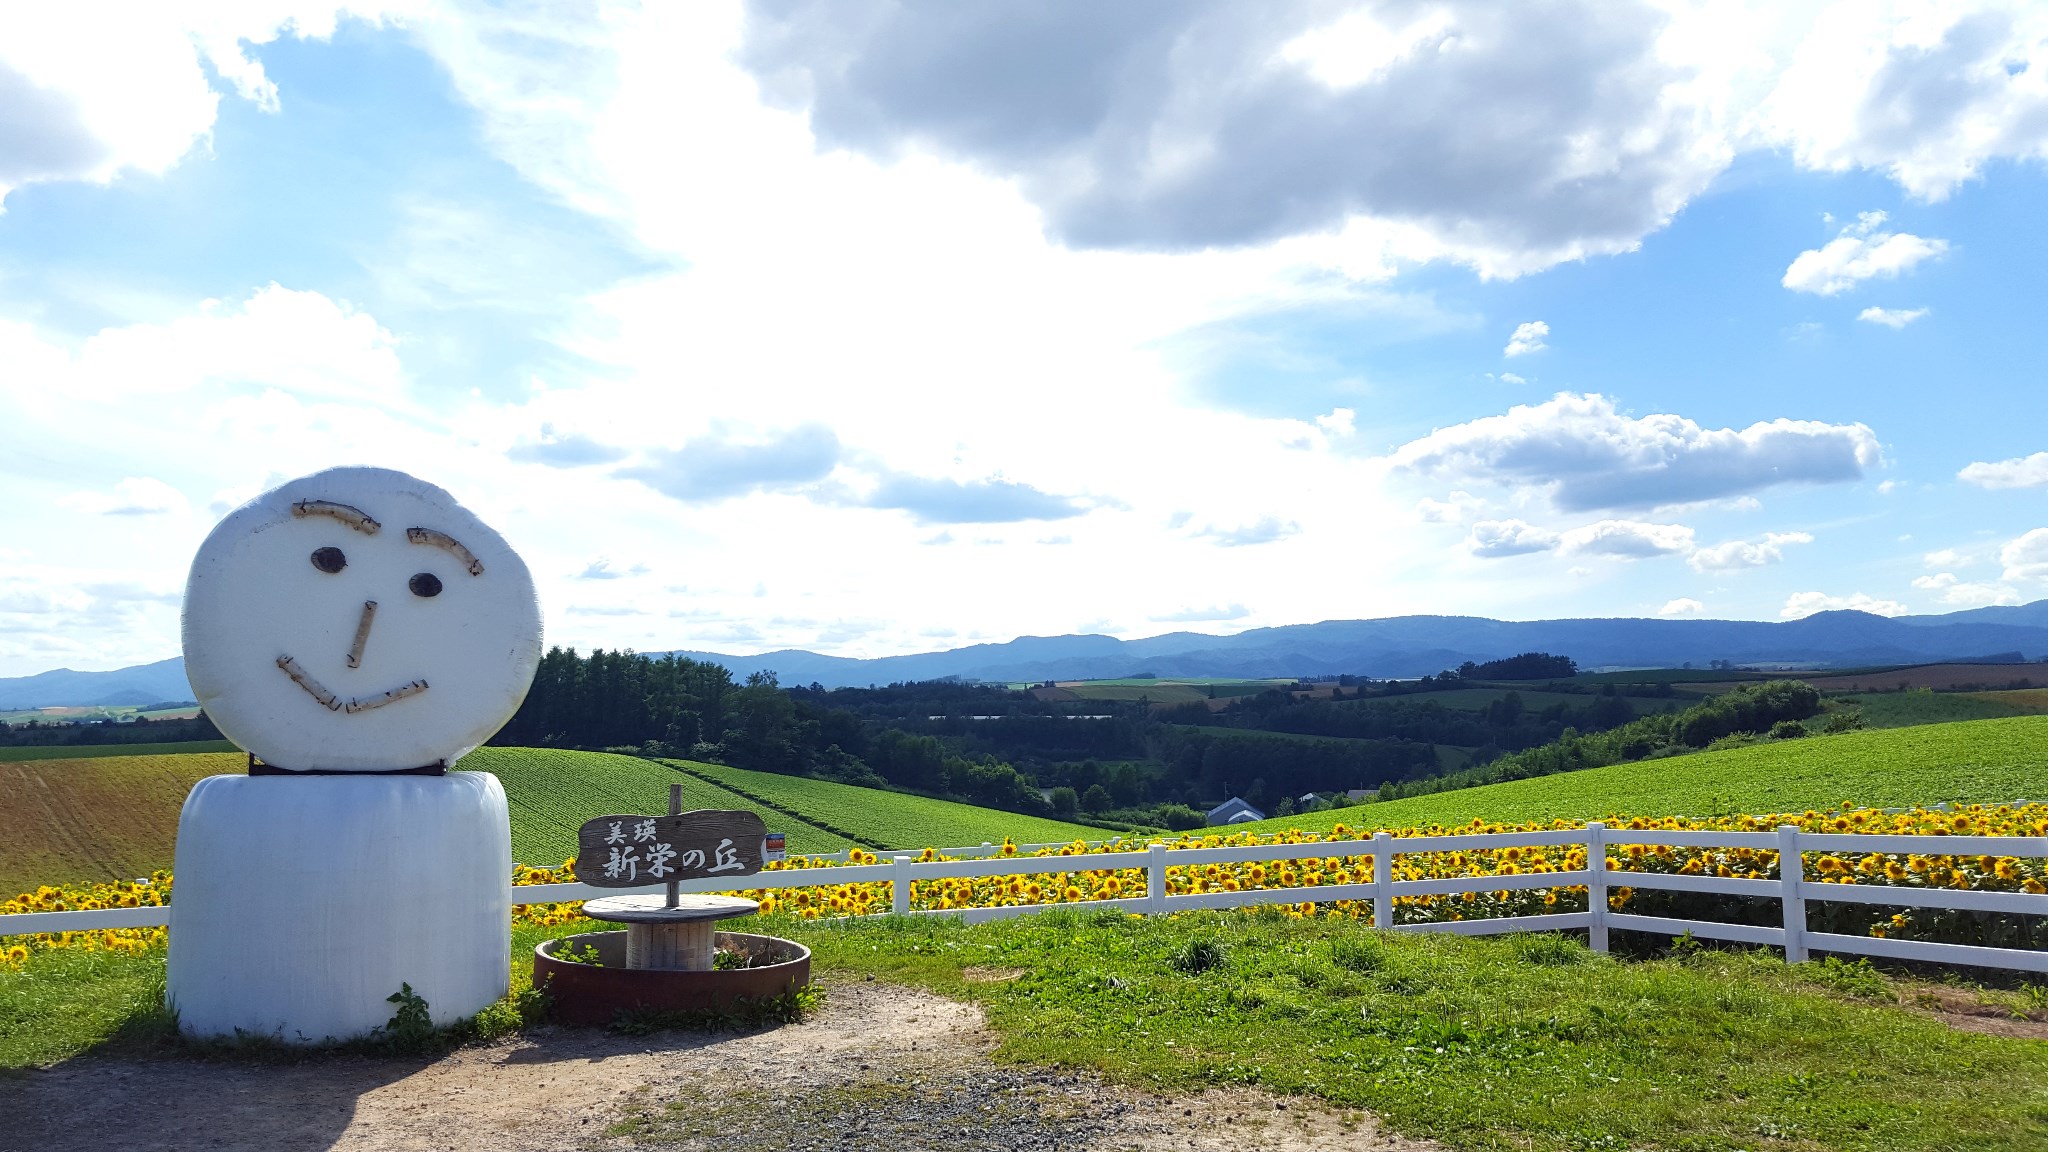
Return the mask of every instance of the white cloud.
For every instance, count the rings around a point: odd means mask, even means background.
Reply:
[[[183,513],[190,504],[181,492],[160,480],[149,477],[123,479],[115,485],[111,493],[81,492],[60,497],[59,502],[62,506],[100,515],[131,516]]]
[[[2048,581],[2048,528],[2037,528],[2007,543],[2000,551],[2000,559],[2004,567],[2002,578],[2008,582]]]
[[[1557,533],[1531,525],[1518,519],[1480,521],[1474,525],[1466,541],[1466,547],[1473,555],[1491,558],[1526,554],[1551,550],[1557,546],[1560,538]]]
[[[1516,385],[1523,385],[1528,382],[1525,378],[1515,373],[1509,372],[1503,372],[1497,377],[1501,382]]]
[[[1860,592],[1849,596],[1834,596],[1815,591],[1795,593],[1789,596],[1780,612],[1781,619],[1799,619],[1823,611],[1853,610],[1889,617],[1904,615],[1909,610],[1899,601],[1877,599]]]
[[[1677,598],[1667,602],[1657,612],[1660,617],[1676,617],[1701,615],[1705,610],[1705,606],[1701,601],[1691,598]]]
[[[1942,255],[1947,251],[1947,241],[1880,230],[1887,214],[1869,211],[1821,248],[1804,251],[1795,258],[1782,277],[1781,284],[1790,290],[1826,296],[1836,295],[1872,278],[1893,279],[1922,262]],[[1917,316],[1908,315],[1896,323],[1870,315],[1874,312],[1889,316],[1881,309],[1869,309],[1859,318],[1900,327]]]
[[[1651,523],[1617,519],[1608,519],[1566,531],[1560,538],[1562,550],[1571,553],[1615,556],[1627,559],[1637,559],[1688,552],[1693,546],[1694,530],[1684,525]]]
[[[284,34],[324,40],[344,14],[378,18],[370,5],[296,0],[251,3],[186,5],[128,4],[113,11],[87,4],[29,4],[0,6],[0,109],[0,204],[10,190],[31,183],[58,180],[108,181],[127,170],[159,174],[178,162],[212,131],[220,96],[208,74],[217,75],[237,96],[270,111],[278,108],[278,91],[246,46],[263,45]]]
[[[1858,314],[1858,321],[1878,324],[1898,330],[1929,314],[1929,308],[1907,309],[1887,309],[1875,306],[1867,307]]]
[[[1688,563],[1697,571],[1722,571],[1763,566],[1781,561],[1783,557],[1782,548],[1787,545],[1812,543],[1814,537],[1804,532],[1768,533],[1759,541],[1732,540],[1710,547],[1697,549],[1688,558]]]
[[[1562,393],[1544,404],[1516,406],[1504,414],[1441,429],[1398,448],[1388,459],[1395,468],[1426,476],[1544,488],[1563,511],[1659,507],[1732,497],[1787,482],[1822,483],[1855,480],[1881,460],[1876,436],[1867,426],[1781,419],[1742,429],[1707,429],[1678,415],[1624,416],[1605,396]]]
[[[1520,324],[1512,333],[1503,351],[1505,357],[1514,357],[1533,353],[1547,349],[1546,340],[1551,331],[1546,322],[1538,320]]]
[[[1184,609],[1150,616],[1152,622],[1217,622],[1243,619],[1251,614],[1249,609],[1239,602],[1226,605],[1220,605]]]
[[[1415,506],[1417,519],[1427,523],[1460,523],[1470,514],[1484,509],[1486,503],[1459,489],[1452,492],[1442,501],[1426,497],[1419,500]]]
[[[2041,127],[2048,110],[2048,12],[2039,4],[2006,0],[1949,3],[1835,3],[1821,10],[1809,26],[1794,29],[1796,47],[1759,111],[1759,139],[1788,146],[1801,167],[1836,172],[1858,168],[1882,170],[1915,197],[1939,201],[1992,160],[2048,157],[2048,135]],[[1798,6],[1784,5],[1784,18],[1801,22]]]
[[[2012,605],[2022,603],[2022,598],[2016,589],[2001,583],[1964,582],[1951,572],[1941,572],[1916,578],[1912,582],[1913,587],[1920,590],[1940,593],[1943,603],[1960,608],[1969,608],[1999,605]]]
[[[2004,489],[2038,487],[2048,487],[2048,450],[2024,457],[1995,462],[1973,462],[1958,472],[1958,478],[1968,483],[1991,489]]]
[[[1963,566],[1973,562],[1961,551],[1954,549],[1941,549],[1924,554],[1923,561],[1929,568],[1951,568]]]
[[[1355,431],[1355,412],[1352,408],[1336,407],[1331,413],[1314,417],[1313,423],[1328,436],[1340,438],[1352,435]]]

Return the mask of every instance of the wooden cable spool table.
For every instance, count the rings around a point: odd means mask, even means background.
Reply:
[[[671,897],[651,893],[604,897],[584,902],[583,913],[593,919],[625,924],[627,936],[626,969],[710,971],[714,968],[715,923],[719,920],[758,913],[758,901],[737,897],[713,895],[690,895]]]

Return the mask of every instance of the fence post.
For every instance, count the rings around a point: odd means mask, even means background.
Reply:
[[[1779,850],[1779,869],[1782,889],[1781,898],[1785,936],[1785,956],[1787,963],[1801,963],[1808,959],[1806,940],[1806,913],[1803,892],[1803,852],[1798,844],[1799,828],[1791,825],[1781,825],[1778,830]]]
[[[910,871],[912,857],[905,855],[896,855],[894,859],[894,872],[892,888],[892,913],[899,915],[906,914],[910,909],[912,881]]]
[[[1383,830],[1375,833],[1373,853],[1373,926],[1378,929],[1391,929],[1394,924],[1392,877],[1394,856],[1391,833]]]
[[[1593,821],[1586,824],[1587,848],[1586,867],[1588,874],[1589,946],[1596,952],[1605,953],[1609,951],[1607,916],[1609,911],[1609,893],[1604,822]]]
[[[1166,846],[1161,843],[1153,843],[1148,848],[1147,881],[1148,915],[1166,915],[1168,890],[1167,885]]]

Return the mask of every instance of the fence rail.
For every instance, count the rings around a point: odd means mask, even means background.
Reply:
[[[1151,915],[1254,905],[1370,901],[1374,926],[1475,935],[1528,931],[1586,930],[1593,948],[1606,952],[1611,929],[1781,947],[1793,963],[1817,951],[2048,973],[2048,951],[1927,942],[1809,931],[1807,905],[1834,902],[2048,916],[2048,895],[1808,881],[1803,860],[1806,852],[2048,857],[2048,837],[2009,837],[1812,833],[1788,825],[1771,832],[1611,830],[1597,821],[1577,830],[1400,837],[1382,831],[1368,840],[1174,849],[1155,842],[1134,850],[1075,855],[985,857],[924,862],[902,854],[886,862],[765,872],[746,878],[744,888],[775,891],[854,883],[889,883],[894,914],[959,916],[971,924],[1056,909],[1114,909]],[[1146,875],[1145,894],[1104,900],[946,910],[910,908],[913,885],[922,881],[1142,868]],[[1331,857],[1372,858],[1371,883],[1169,894],[1166,869],[1214,864],[1273,863]],[[1582,887],[1588,891],[1588,911],[1396,925],[1395,899],[1498,891]],[[1586,848],[1586,867],[1572,871],[1394,880],[1396,858],[1409,854],[1575,846]],[[1614,912],[1608,895],[1616,886],[1780,900],[1783,926],[1775,927]],[[1613,867],[1608,847],[1756,848],[1779,854],[1778,879],[1761,879],[1649,872]],[[166,926],[172,922],[170,906],[0,915],[0,935]],[[517,904],[561,903],[621,893],[573,882],[515,886],[512,897]],[[733,891],[730,877],[680,882],[680,893]],[[662,892],[656,884],[626,891]]]

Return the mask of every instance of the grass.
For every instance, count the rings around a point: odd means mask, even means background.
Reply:
[[[170,866],[178,816],[186,794],[197,780],[209,775],[243,771],[247,761],[238,753],[151,755],[0,762],[0,889],[9,895],[45,884],[131,879]]]
[[[1108,834],[1102,829],[924,797],[846,785],[828,781],[752,771],[688,761],[673,761],[691,772],[786,811],[802,813],[804,817],[867,844],[887,848],[957,847],[1000,842],[1007,836],[1019,843],[1041,843],[1104,838]]]
[[[759,811],[771,831],[785,831],[791,852],[833,852],[849,847],[852,842],[807,822],[795,820],[699,778],[635,756],[552,749],[484,747],[463,758],[460,769],[493,772],[505,786],[510,809],[514,860],[538,866],[554,866],[575,855],[576,832],[582,823],[596,816],[620,813],[658,814],[667,810],[669,785],[682,784],[684,810],[707,808]]]
[[[1967,1033],[1897,1005],[1914,991],[1867,967],[1828,961],[1789,967],[1768,954],[1696,950],[1650,961],[1616,961],[1554,934],[1471,939],[1435,934],[1379,934],[1344,921],[1290,919],[1270,913],[1180,915],[1163,920],[1066,910],[969,928],[953,918],[879,919],[836,925],[767,917],[760,929],[810,944],[819,976],[829,983],[875,976],[979,1004],[1001,1041],[996,1060],[1095,1071],[1115,1081],[1164,1092],[1243,1084],[1377,1112],[1394,1131],[1473,1151],[1660,1148],[1675,1152],[1834,1149],[1850,1152],[2030,1152],[2048,1132],[2048,1049],[2039,1041]],[[0,972],[0,1070],[44,1065],[78,1056],[232,1055],[255,1060],[322,1059],[318,1054],[181,1045],[161,1009],[162,949],[132,957],[80,952],[42,953],[20,971]],[[514,932],[512,994],[456,1040],[516,1031],[534,943],[591,927],[580,923]],[[970,981],[970,970],[1021,970],[1011,981]],[[1950,992],[1990,1003],[1994,994],[1958,987]]]
[[[238,1044],[189,1044],[177,1038],[174,1017],[162,1008],[165,988],[165,949],[160,946],[138,954],[62,949],[35,954],[21,969],[0,968],[0,1073],[48,1065],[79,1056],[148,1057],[184,1053],[205,1057],[236,1054],[253,1059],[302,1059],[306,1050],[286,1048],[259,1039]],[[549,927],[524,926],[513,928],[509,993],[465,1028],[447,1030],[428,1038],[427,1048],[444,1048],[467,1039],[489,1039],[518,1029],[532,1011],[530,992],[534,946],[547,939],[600,927],[585,920]],[[350,1054],[391,1054],[390,1046],[358,1043],[341,1049]]]
[[[1682,1149],[2037,1150],[2048,1127],[2048,1054],[2041,1043],[1959,1032],[1890,1004],[1885,978],[1858,965],[1787,965],[1762,953],[1695,952],[1680,958],[1621,963],[1549,934],[1474,940],[1434,934],[1378,935],[1342,921],[1299,921],[1271,915],[1181,915],[1160,923],[1126,916],[1061,912],[969,928],[942,918],[792,928],[825,971],[870,974],[980,1003],[1002,1040],[997,1059],[1097,1070],[1117,1080],[1173,1091],[1242,1083],[1378,1112],[1396,1130],[1466,1149]],[[967,967],[1023,969],[1013,981],[968,982]]]
[[[2039,690],[1975,693],[1936,692],[1926,689],[1913,689],[1909,691],[1842,695],[1831,699],[1858,709],[1866,726],[1873,728],[1893,728],[1971,720],[2002,718],[2048,713],[2048,691]]]
[[[1976,721],[1812,737],[1585,770],[1234,826],[1231,831],[1325,831],[1335,824],[1393,828],[1429,824],[1595,818],[1611,814],[1708,816],[1831,808],[1848,799],[1859,806],[1896,807],[1943,801],[1994,802],[2040,798],[2048,789],[2048,715]]]
[[[93,758],[213,753],[238,753],[236,746],[225,740],[87,745],[0,746],[0,764],[49,759],[89,759]]]

